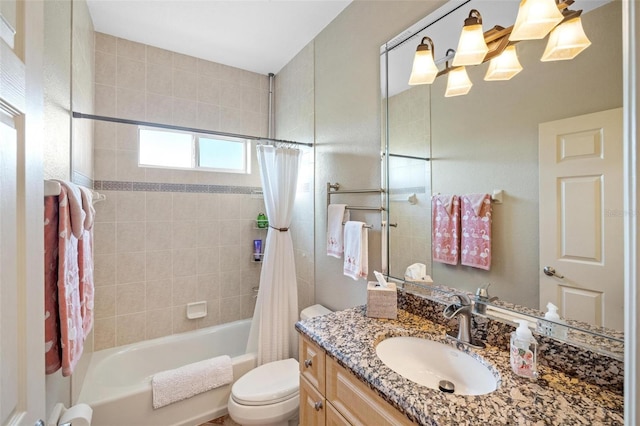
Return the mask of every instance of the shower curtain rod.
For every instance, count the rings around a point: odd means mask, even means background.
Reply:
[[[87,114],[77,112],[73,110],[72,114],[73,118],[89,119],[94,120],[126,124],[159,128],[205,134],[225,137],[229,137],[259,141],[268,141],[278,143],[309,146],[307,147],[313,147],[313,143],[307,143],[263,137],[252,136],[216,131],[180,126],[158,123],[134,120],[111,117]]]
[[[392,157],[402,158],[409,159],[421,160],[426,161],[430,161],[430,158],[425,157],[409,156],[410,155],[397,154],[389,153],[389,156]]]

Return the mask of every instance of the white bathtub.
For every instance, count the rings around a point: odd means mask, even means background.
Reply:
[[[77,403],[88,403],[93,409],[92,426],[195,425],[226,414],[231,385],[226,385],[155,410],[152,407],[151,377],[156,373],[220,355],[229,355],[233,361],[234,381],[256,366],[256,354],[245,354],[251,320],[247,319],[186,333],[178,334],[115,348],[93,352]]]

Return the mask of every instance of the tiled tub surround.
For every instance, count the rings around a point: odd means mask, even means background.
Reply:
[[[453,344],[443,336],[448,327],[430,321],[399,308],[397,320],[380,320],[366,317],[365,307],[358,307],[299,322],[295,327],[319,345],[332,357],[366,383],[380,395],[409,418],[421,425],[462,425],[483,424],[562,425],[599,424],[614,425],[623,424],[623,395],[610,390],[567,375],[544,364],[539,365],[540,377],[535,383],[512,375],[509,365],[509,353],[503,348],[489,343],[486,349],[476,350],[461,344],[457,345],[459,349],[479,355],[499,372],[501,380],[499,387],[494,393],[478,396],[464,396],[445,393],[418,385],[398,375],[383,364],[376,355],[375,345],[385,338],[395,336],[416,336]]]
[[[125,187],[113,192],[114,182],[96,182],[107,197],[106,201],[96,204],[95,245],[95,327],[94,336],[95,350],[108,348],[251,317],[255,302],[253,288],[259,285],[260,264],[252,261],[252,240],[266,238],[266,230],[255,229],[255,218],[264,208],[263,199],[251,195],[248,187],[243,189],[244,193],[176,192],[203,190],[195,185],[170,186],[174,192],[159,192],[152,185],[145,191],[134,182],[117,182]],[[193,320],[186,319],[186,304],[202,300],[207,301],[208,314],[205,318]],[[225,190],[229,187],[210,186],[206,189]]]

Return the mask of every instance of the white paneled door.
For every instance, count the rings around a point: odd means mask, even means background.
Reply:
[[[623,171],[622,108],[539,124],[540,222],[540,308],[544,309],[549,301],[559,306],[562,316],[622,331],[624,314],[623,253]]]
[[[28,0],[1,0],[0,5],[0,136],[0,425],[34,425],[45,416],[43,277],[43,189],[41,136],[42,88],[42,3]]]

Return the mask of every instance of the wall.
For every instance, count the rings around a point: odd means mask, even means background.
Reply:
[[[260,181],[254,147],[251,174],[246,175],[139,167],[137,163],[137,131],[135,126],[96,121],[95,126],[95,188],[107,195],[107,201],[96,204],[95,247],[95,276],[96,286],[94,346],[96,350],[112,347],[252,316],[255,302],[253,288],[259,284],[260,264],[252,262],[252,240],[266,237],[265,231],[254,229],[256,216],[264,208],[262,199],[250,194],[260,187]],[[102,34],[96,33],[95,114],[250,135],[267,136],[268,80],[265,76]],[[206,318],[191,321],[186,318],[186,303],[207,300],[208,314]]]
[[[277,75],[275,81],[275,137],[279,139],[314,143],[314,46],[311,42],[297,54]],[[315,287],[314,272],[314,154],[314,148],[301,147],[303,154],[298,176],[298,185],[291,228],[294,247],[298,293],[298,308],[301,310],[314,303],[314,291]]]
[[[621,19],[620,2],[613,2],[582,16],[583,25],[593,44],[571,61],[539,62],[547,40],[522,42],[516,46],[524,70],[510,81],[486,83],[482,81],[487,65],[469,69],[470,80],[477,82],[466,97],[444,98],[446,78],[438,78],[432,87],[432,183],[434,192],[449,193],[491,192],[494,188],[505,190],[504,204],[493,205],[492,271],[486,272],[468,267],[433,264],[434,275],[441,284],[473,291],[480,285],[491,283],[490,293],[507,301],[531,307],[538,307],[539,246],[538,236],[538,123],[620,107],[622,103],[622,74],[611,70],[621,69],[622,59],[619,26]]]
[[[326,256],[326,182],[340,182],[345,189],[376,188],[380,186],[381,117],[379,58],[380,46],[445,2],[386,1],[382,2],[354,1],[315,38],[315,70],[316,186],[316,240],[315,244],[316,262],[316,301],[332,309],[340,309],[366,303],[366,283],[362,280],[356,282],[342,274],[342,260]],[[369,271],[371,280],[373,270],[381,267],[380,226],[380,215],[376,213],[354,212],[351,217],[355,220],[363,220],[375,227],[369,234]],[[333,203],[342,200],[348,204],[379,206],[380,196],[332,196]]]

